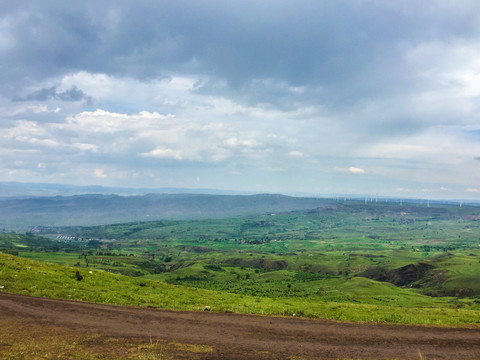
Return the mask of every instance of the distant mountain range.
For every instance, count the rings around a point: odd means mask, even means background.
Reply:
[[[279,195],[262,194],[258,195],[223,195],[201,194],[155,194],[128,196],[93,194],[83,195],[44,197],[13,198],[0,200],[0,230],[23,230],[37,226],[96,225],[135,221],[143,221],[169,219],[183,220],[190,219],[220,218],[311,209],[332,204],[333,200],[314,198],[302,198]]]
[[[336,204],[336,200],[325,197],[311,196],[306,194],[302,197],[273,194],[253,194],[211,189],[153,188],[120,188],[96,186],[81,186],[58,184],[0,182],[0,231],[24,230],[37,226],[97,225],[136,221],[163,220],[176,220],[220,218],[311,209]],[[368,199],[363,195],[337,195],[337,199],[361,200],[367,202],[397,201],[401,205],[403,200],[388,198]],[[432,205],[436,203],[451,204],[479,205],[478,202],[431,201],[427,202],[422,199],[406,199],[405,202]]]
[[[253,193],[226,190],[210,189],[176,188],[137,188],[115,187],[108,187],[96,185],[83,186],[64,184],[34,183],[8,182],[0,182],[0,198],[43,196],[66,196],[88,194],[105,194],[128,195],[143,195],[155,193],[170,194],[180,194],[185,193],[206,194],[229,195],[248,195]]]

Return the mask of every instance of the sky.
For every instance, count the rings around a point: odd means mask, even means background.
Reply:
[[[0,13],[0,181],[8,181],[127,187],[162,187],[203,188],[270,193],[359,194],[437,199],[480,199],[480,2],[473,0],[389,1],[371,0],[271,0],[111,1],[1,0]]]

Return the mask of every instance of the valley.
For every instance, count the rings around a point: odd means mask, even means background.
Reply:
[[[480,273],[479,208],[475,206],[460,206],[452,204],[386,203],[336,200],[328,199],[313,208],[205,219],[140,221],[89,226],[34,226],[24,233],[11,231],[0,234],[0,302],[12,294],[103,304],[180,311],[208,312],[220,315],[241,314],[309,319],[347,323],[390,324],[461,329],[477,329],[480,322]],[[215,355],[201,354],[198,358],[218,358],[218,352],[226,344],[199,342],[203,345],[213,346]],[[421,347],[417,346],[415,352],[401,359],[418,359]],[[290,355],[310,359],[312,353],[297,351]],[[167,342],[162,345],[168,355],[177,354]],[[348,352],[333,352],[332,358],[349,357]],[[376,350],[358,358],[373,358]],[[176,338],[182,343],[189,343],[186,339]]]
[[[427,207],[421,204],[407,204],[403,206],[391,203],[333,202],[329,199],[323,206],[308,210],[298,210],[221,219],[152,221],[81,227],[37,227],[26,235],[4,234],[0,236],[0,248],[3,252],[34,260],[70,266],[82,271],[100,270],[140,279],[240,296],[257,298],[256,303],[272,303],[257,312],[312,317],[326,317],[325,313],[315,310],[319,303],[334,303],[352,306],[402,307],[420,309],[427,317],[397,317],[387,310],[377,310],[366,315],[340,312],[328,314],[328,318],[349,321],[379,321],[413,323],[451,323],[454,318],[440,320],[435,314],[429,318],[427,309],[449,309],[480,310],[480,284],[477,280],[480,269],[480,258],[478,208],[473,206],[442,205]],[[278,301],[313,304],[302,306],[275,306]]]

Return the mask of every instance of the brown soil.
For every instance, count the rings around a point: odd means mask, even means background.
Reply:
[[[214,351],[195,354],[194,358],[201,359],[417,359],[480,359],[480,328],[455,328],[347,323],[296,318],[270,317],[208,312],[165,311],[156,309],[130,308],[89,303],[57,300],[7,294],[3,293],[0,297],[0,319],[14,325],[14,329],[23,327],[43,331],[54,328],[56,332],[83,334],[97,334],[127,341],[161,341],[165,343],[203,345]],[[0,334],[0,346],[5,348],[13,344],[2,343]]]

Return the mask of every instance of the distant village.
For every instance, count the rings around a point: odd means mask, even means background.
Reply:
[[[29,234],[36,234],[53,238],[59,241],[66,242],[78,242],[83,243],[100,242],[100,248],[107,248],[109,243],[116,241],[116,239],[99,238],[87,237],[78,237],[70,235],[62,234],[52,231],[54,229],[47,227],[43,227],[39,226],[31,229]]]

